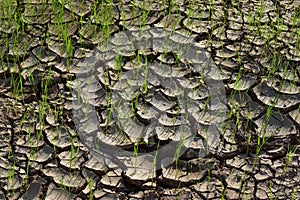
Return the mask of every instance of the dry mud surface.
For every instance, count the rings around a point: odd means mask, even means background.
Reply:
[[[20,24],[11,24],[6,17],[4,5],[0,10],[0,54],[3,66],[0,71],[0,199],[102,199],[268,199],[273,198],[281,199],[300,198],[300,153],[298,148],[300,129],[300,57],[297,48],[299,33],[292,31],[299,28],[299,21],[293,21],[295,9],[300,9],[300,4],[295,1],[263,1],[265,12],[259,17],[260,1],[233,3],[236,1],[206,3],[200,0],[193,3],[186,1],[174,1],[175,9],[170,6],[170,2],[160,1],[146,5],[141,2],[121,1],[108,4],[109,15],[105,21],[109,31],[113,36],[122,30],[138,30],[141,24],[146,24],[145,28],[162,27],[176,31],[183,36],[173,38],[174,45],[189,42],[207,51],[216,65],[219,73],[211,76],[217,81],[222,81],[225,88],[227,115],[222,117],[214,116],[205,110],[213,109],[205,104],[209,94],[206,85],[198,82],[196,71],[194,76],[183,69],[173,68],[176,59],[172,53],[164,57],[160,48],[144,50],[140,54],[152,61],[149,71],[147,91],[136,108],[136,120],[129,121],[124,128],[124,135],[119,139],[113,134],[100,135],[98,139],[131,151],[140,136],[137,131],[151,120],[156,120],[156,125],[144,139],[162,145],[178,139],[175,132],[180,124],[187,124],[186,131],[196,133],[197,137],[192,143],[184,144],[187,149],[175,164],[163,164],[168,158],[162,159],[159,169],[150,172],[143,168],[122,167],[122,157],[116,159],[102,158],[90,152],[91,148],[84,145],[75,128],[74,119],[84,126],[86,119],[73,118],[71,89],[75,88],[77,75],[83,65],[81,61],[103,41],[101,9],[93,9],[94,1],[84,1],[58,2],[64,6],[63,26],[73,47],[69,61],[66,45],[58,32],[50,0],[45,4],[38,0],[12,2],[11,11],[23,21],[24,31],[20,31]],[[102,63],[90,61],[99,66],[85,73],[99,74],[88,97],[98,112],[100,126],[108,117],[108,108],[105,91],[118,91],[120,98],[131,100],[135,92],[126,89],[126,84],[131,83],[138,88],[142,85],[139,73],[124,78],[116,84],[113,64],[110,60],[110,54],[116,53],[113,45],[120,44],[126,46],[126,38],[116,39],[107,49],[97,49],[106,56]],[[176,102],[175,82],[187,91],[197,90],[186,94],[193,100],[190,118],[173,120]],[[131,71],[137,62],[137,51],[123,51],[122,71]],[[215,120],[222,123],[214,136],[205,134],[205,130]],[[15,97],[13,91],[22,86],[24,92]],[[154,146],[140,145],[140,151],[145,152]],[[93,133],[93,128],[86,128],[87,140]],[[255,12],[256,26],[249,21]],[[186,60],[181,57],[182,66],[187,66]],[[146,6],[147,10],[146,17],[141,15]],[[108,67],[104,70],[100,66],[104,62]],[[156,65],[161,62],[165,65],[160,69]],[[172,70],[175,83],[169,76]],[[131,109],[127,103],[123,109]],[[186,82],[179,77],[188,77]],[[165,86],[159,81],[166,80]],[[110,129],[116,121],[111,121]],[[161,36],[154,33],[153,38]],[[208,148],[203,154],[206,144]],[[77,110],[82,109],[79,104]],[[17,39],[15,33],[18,29]]]

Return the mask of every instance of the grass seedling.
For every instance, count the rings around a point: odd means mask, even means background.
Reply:
[[[287,169],[291,161],[295,155],[296,151],[298,150],[298,146],[293,146],[290,150],[290,146],[288,149],[289,149],[287,154],[286,157],[286,162],[284,168],[284,173],[288,172],[287,171]]]
[[[186,140],[187,139],[183,136],[185,135],[183,131],[182,132],[182,127],[180,127],[180,139],[177,145],[175,155],[174,153],[173,163],[175,160],[176,169],[178,169],[178,164],[179,158],[181,155],[181,150],[184,145],[184,143]]]
[[[90,180],[89,178],[88,185],[90,192],[89,196],[89,200],[93,200],[94,196],[93,191],[93,179],[91,178]]]
[[[11,184],[12,188],[15,188],[14,187],[15,181],[15,172],[16,172],[15,168],[16,168],[14,152],[13,148],[11,147],[9,152],[8,153],[8,160],[9,160],[7,168],[9,169],[7,177],[7,187],[8,189]],[[14,189],[12,191],[11,193],[13,196],[15,192]]]
[[[272,182],[270,179],[269,186],[269,195],[270,199],[273,199],[273,193]]]

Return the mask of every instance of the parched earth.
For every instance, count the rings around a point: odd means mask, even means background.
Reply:
[[[2,65],[0,75],[0,199],[207,199],[300,199],[300,153],[299,147],[300,121],[300,55],[298,51],[300,17],[293,14],[300,11],[300,3],[296,1],[200,1],[157,1],[149,3],[141,1],[132,2],[127,0],[102,3],[91,1],[62,1],[22,0],[24,1],[0,2],[0,54]],[[160,42],[161,34],[160,29],[176,30],[166,49],[179,45],[192,44],[196,50],[204,49],[218,70],[207,72],[213,83],[222,83],[225,98],[220,102],[226,110],[226,115],[217,115],[221,105],[208,104],[211,94],[207,83],[201,79],[201,73],[195,69],[189,70],[193,64],[205,64],[202,60],[198,62],[172,53],[165,54]],[[194,135],[192,142],[183,144],[185,151],[174,163],[171,157],[158,156],[160,162],[156,163],[156,170],[145,167],[152,165],[145,157],[137,162],[137,168],[126,164],[128,157],[124,156],[115,157],[104,151],[115,146],[133,154],[137,143],[143,141],[139,146],[139,153],[146,153],[180,140],[179,130],[182,126],[186,135]],[[87,83],[78,75],[96,77],[85,94],[86,101],[95,108],[99,120],[88,125],[89,118],[74,117],[74,110],[80,112],[84,110],[83,105],[71,103],[77,98],[74,94],[78,85],[84,87]],[[118,120],[109,121],[110,102],[107,95],[111,91],[126,102],[122,108],[129,118],[122,121],[122,135],[116,134]],[[136,38],[142,25],[153,42],[153,47],[136,51],[127,48],[130,42],[128,37],[120,35],[121,31],[128,31]],[[177,86],[183,89],[191,103],[187,111],[190,117],[184,118],[185,111],[178,109]],[[149,64],[146,89],[143,83],[143,71],[132,72],[139,64],[146,65],[146,60]],[[114,37],[107,46],[97,47],[101,42],[106,41],[107,33]],[[121,53],[120,68],[113,62],[113,56]],[[141,135],[142,129],[155,121],[145,135]],[[210,134],[206,131],[216,123],[219,125]],[[102,151],[93,146],[95,141],[102,145]],[[86,63],[93,64],[94,68],[85,68]],[[97,132],[97,122],[103,132]],[[60,10],[54,9],[54,2]],[[117,76],[121,70],[124,76]],[[9,18],[9,11],[14,18]],[[136,98],[138,103],[132,104]],[[78,130],[78,125],[84,128]]]

